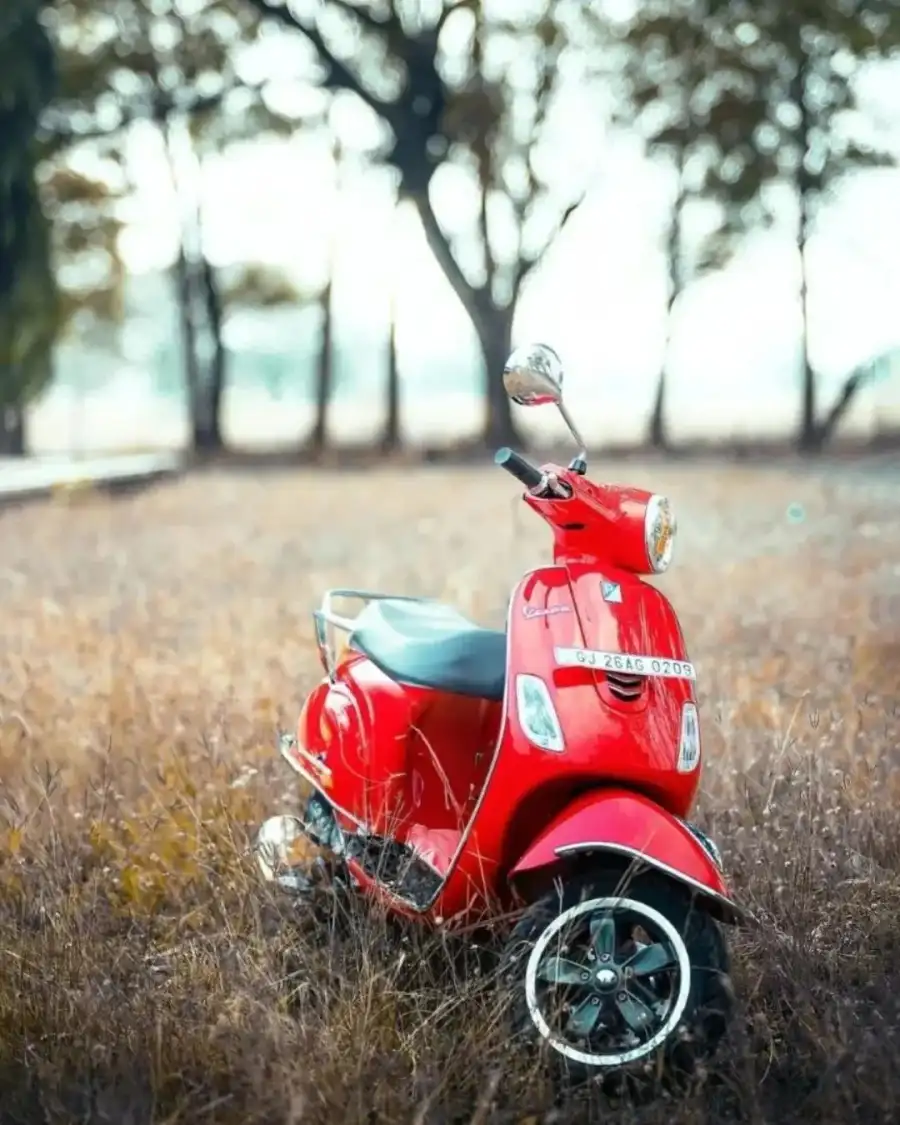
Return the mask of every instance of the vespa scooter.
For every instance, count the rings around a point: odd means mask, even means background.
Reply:
[[[574,1081],[668,1063],[683,1069],[711,1052],[726,1030],[730,1011],[729,958],[721,927],[743,917],[725,885],[719,851],[688,819],[701,775],[701,747],[694,672],[675,613],[664,595],[641,578],[663,573],[671,562],[676,525],[668,499],[644,490],[589,481],[584,444],[562,400],[562,364],[552,348],[535,344],[513,352],[502,374],[507,394],[520,406],[556,404],[581,451],[568,466],[537,466],[507,447],[494,460],[525,487],[523,500],[553,531],[553,560],[526,573],[512,593],[505,630],[483,628],[437,601],[349,589],[329,590],[313,617],[324,676],[302,707],[295,734],[282,736],[279,752],[312,789],[303,816],[271,817],[257,835],[257,856],[264,878],[297,890],[304,882],[290,858],[295,839],[305,837],[337,858],[360,894],[379,899],[397,914],[451,930],[521,913],[506,934],[499,975],[510,994],[512,1029],[552,1048],[553,1056]],[[337,599],[359,599],[364,607],[352,618],[335,610]],[[343,652],[334,649],[338,630],[347,636]]]

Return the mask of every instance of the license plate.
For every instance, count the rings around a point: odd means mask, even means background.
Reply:
[[[556,662],[558,666],[581,667],[651,677],[697,680],[694,665],[688,661],[644,655],[608,652],[576,648],[558,648],[554,649]]]

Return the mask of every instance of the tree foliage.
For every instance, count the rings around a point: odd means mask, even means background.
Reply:
[[[900,50],[900,5],[849,0],[680,0],[647,0],[636,8],[631,19],[616,27],[626,62],[623,70],[626,95],[652,152],[677,152],[684,161],[692,192],[719,205],[721,222],[703,248],[697,265],[702,269],[723,267],[747,232],[786,217],[785,197],[793,197],[801,270],[804,360],[801,446],[819,448],[842,413],[831,411],[821,423],[816,410],[815,382],[806,344],[806,248],[821,209],[844,177],[861,169],[895,161],[897,155],[882,146],[867,125],[856,80],[864,63],[889,57]],[[853,375],[841,400],[847,402],[864,382]]]
[[[178,113],[189,117],[220,109],[231,139],[243,125],[251,136],[260,122],[249,122],[245,114],[251,85],[241,75],[242,50],[253,44],[258,20],[238,0],[201,0],[187,5],[176,0],[57,0],[50,24],[59,58],[60,90],[51,112],[45,116],[46,129],[59,138],[108,137],[123,127],[140,120],[161,123]]]
[[[301,306],[313,303],[320,295],[304,292],[280,270],[264,264],[253,263],[242,266],[224,288],[223,295],[227,305],[236,308],[263,310],[288,306]]]
[[[81,145],[74,152],[64,151],[45,158],[37,172],[43,212],[48,217],[62,328],[83,322],[86,317],[113,322],[121,321],[124,311],[125,266],[119,251],[119,234],[124,224],[119,209],[127,194],[127,185],[119,168],[104,169],[95,152],[89,161],[79,160]],[[89,170],[99,162],[102,170]]]
[[[779,196],[768,189],[789,185],[821,201],[844,174],[891,158],[867,131],[855,81],[862,64],[900,51],[900,7],[890,4],[874,5],[853,0],[793,0],[789,4],[773,0],[645,0],[617,31],[627,54],[626,89],[651,152],[685,146],[694,162],[695,189],[723,206],[725,233],[741,233],[761,221],[771,220]]]
[[[229,302],[205,248],[202,205],[194,180],[204,160],[233,143],[269,133],[288,134],[297,126],[297,119],[274,108],[266,99],[266,81],[248,76],[248,58],[257,42],[259,19],[238,0],[202,0],[189,4],[168,0],[57,0],[50,24],[59,59],[60,93],[43,119],[48,168],[45,183],[48,212],[52,214],[61,275],[70,309],[114,319],[121,313],[124,273],[118,247],[121,203],[130,191],[125,142],[133,125],[151,126],[158,136],[162,165],[177,198],[180,227],[176,260],[172,269],[173,293],[179,314],[183,361],[195,446],[212,449],[221,443],[219,415],[227,377],[227,354],[222,335]],[[106,174],[86,174],[84,155],[106,164]],[[270,283],[259,297],[271,306],[276,292]],[[281,285],[281,300],[288,299],[289,287]],[[193,163],[193,175],[184,172]]]

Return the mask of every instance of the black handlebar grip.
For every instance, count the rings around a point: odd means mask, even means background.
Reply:
[[[508,447],[504,447],[495,454],[495,464],[503,468],[517,479],[526,487],[530,489],[536,488],[544,478],[541,470],[529,462],[525,457]]]

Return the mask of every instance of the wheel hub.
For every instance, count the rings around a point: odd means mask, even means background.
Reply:
[[[618,974],[614,969],[605,967],[599,970],[596,974],[596,979],[597,987],[605,992],[614,990],[618,982]]]
[[[561,1054],[594,1067],[617,1068],[648,1055],[669,1037],[683,1016],[690,990],[690,960],[681,935],[661,913],[636,900],[607,898],[583,902],[562,913],[545,930],[532,949],[526,972],[526,996],[531,1016],[541,1035]],[[574,924],[578,935],[575,940],[563,938],[563,931]],[[635,929],[651,935],[646,942],[632,936]]]

